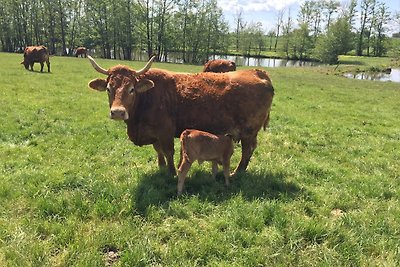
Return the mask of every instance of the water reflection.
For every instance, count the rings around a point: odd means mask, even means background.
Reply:
[[[308,67],[322,65],[317,62],[313,62],[296,60],[292,60],[269,58],[260,58],[239,56],[225,55],[213,55],[208,59],[226,59],[231,60],[235,62],[237,66],[267,67],[299,67],[306,66]],[[180,53],[172,52],[168,53],[166,62],[171,63],[176,63],[180,64],[183,63],[182,54]],[[138,53],[134,53],[132,59],[135,60],[144,61],[148,60],[148,55],[143,52]],[[162,55],[163,61],[165,61],[165,57],[166,56]]]
[[[245,57],[241,56],[221,55],[216,55],[211,58],[214,59],[227,59],[236,62],[236,65],[241,66],[265,67],[290,67],[313,66],[317,66],[321,64],[317,62],[304,61],[298,60],[291,60],[271,58],[265,58]]]
[[[345,77],[350,78],[362,80],[384,81],[400,82],[400,69],[391,69],[391,71],[389,72],[385,72],[365,73],[348,73],[344,74]]]

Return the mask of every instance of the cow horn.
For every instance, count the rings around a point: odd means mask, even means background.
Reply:
[[[139,76],[145,73],[149,70],[151,66],[153,61],[154,61],[155,57],[156,56],[151,57],[150,59],[145,66],[145,67],[140,70],[136,72],[135,76]]]
[[[95,70],[99,72],[100,73],[107,75],[109,74],[107,70],[99,66],[92,57],[88,55],[88,58],[90,61]]]

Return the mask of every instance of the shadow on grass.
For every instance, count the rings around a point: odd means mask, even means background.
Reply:
[[[26,71],[31,72],[29,73],[41,74],[45,74],[49,75],[53,73],[52,72],[48,72],[46,68],[44,68],[43,72],[40,71],[40,67],[39,65],[39,69],[29,70],[23,69]]]
[[[341,65],[366,65],[365,62],[360,61],[344,60],[340,60],[339,63]]]
[[[285,181],[285,175],[281,173],[273,173],[269,172],[259,173],[253,173],[250,171],[236,175],[230,179],[231,183],[229,187],[224,187],[224,178],[222,173],[218,173],[216,180],[212,180],[211,173],[202,171],[195,171],[190,177],[185,180],[185,189],[184,194],[187,196],[196,195],[201,200],[205,200],[217,203],[225,201],[239,194],[245,199],[249,200],[262,199],[279,199],[283,201],[289,201],[297,198],[301,195],[307,194],[298,185],[292,182]],[[145,215],[147,208],[151,206],[161,206],[168,205],[169,202],[177,198],[176,190],[177,182],[177,178],[170,175],[163,171],[152,172],[141,177],[137,187],[133,189],[132,194],[133,207],[135,207],[135,211],[142,215]]]

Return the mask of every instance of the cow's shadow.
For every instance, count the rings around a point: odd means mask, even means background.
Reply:
[[[41,72],[40,69],[36,70],[35,69],[33,70],[26,70],[29,71],[30,73],[41,74],[50,75],[53,73],[51,72],[46,71],[48,70]]]
[[[191,172],[191,177],[185,180],[185,184],[184,197],[195,196],[201,200],[205,200],[217,203],[223,202],[239,194],[245,199],[251,201],[257,199],[281,199],[284,201],[292,200],[307,193],[295,183],[287,180],[284,174],[280,173],[267,172],[261,173],[252,173],[251,170],[245,173],[241,173],[235,176],[230,179],[231,183],[229,187],[225,187],[223,173],[218,173],[216,180],[212,179],[210,172],[200,171]],[[142,175],[137,186],[132,191],[132,205],[134,212],[144,216],[148,208],[152,206],[167,206],[169,202],[177,199],[177,177],[173,177],[164,171],[158,171]]]

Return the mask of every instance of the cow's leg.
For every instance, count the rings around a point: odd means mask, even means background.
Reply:
[[[172,175],[176,175],[176,171],[174,163],[174,158],[173,160],[174,154],[174,150],[172,147],[172,149],[167,151],[166,154],[167,163],[169,172]]]
[[[216,161],[212,161],[212,178],[215,179],[216,177],[216,175],[218,171],[218,162]]]
[[[34,63],[31,63],[30,66],[30,70],[33,71],[33,67]]]
[[[49,60],[45,63],[47,64],[48,72],[50,72],[50,61]]]
[[[238,172],[245,171],[249,163],[251,157],[257,145],[257,135],[253,136],[244,138],[241,139],[242,151],[242,156],[240,162],[238,166],[235,170],[233,174],[234,175],[238,173]]]
[[[44,62],[40,62],[41,68],[41,72],[43,72],[44,64]]]
[[[161,149],[165,156],[166,157],[168,169],[170,174],[175,175],[176,175],[176,171],[174,163],[174,158],[173,160],[174,154],[174,141],[173,136],[170,138],[164,138],[161,140],[160,141]]]
[[[158,159],[158,165],[161,169],[162,168],[166,166],[165,157],[160,145],[158,141],[157,143],[154,143],[153,146],[157,153]]]
[[[184,158],[181,163],[178,170],[178,178],[177,193],[179,197],[182,193],[185,179],[188,172],[191,166],[191,163],[185,158]]]
[[[225,185],[228,186],[229,186],[230,182],[229,183],[230,171],[230,159],[228,156],[228,158],[223,160],[222,163],[223,167],[223,171],[225,179]]]

